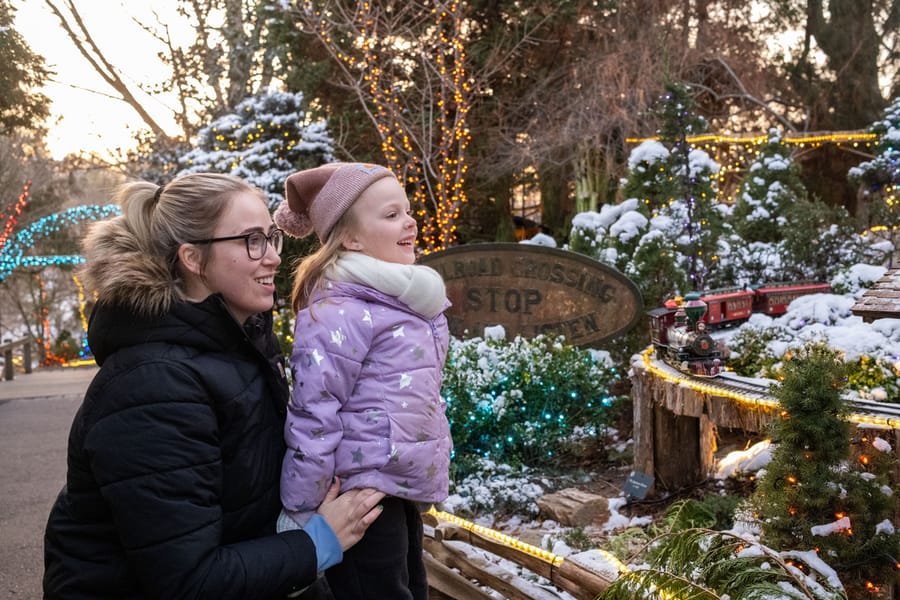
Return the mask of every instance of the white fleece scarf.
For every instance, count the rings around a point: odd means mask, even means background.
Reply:
[[[446,289],[440,274],[432,268],[422,265],[407,265],[383,261],[358,252],[344,252],[329,269],[326,276],[330,280],[366,285],[394,297],[414,311],[428,319],[434,318],[444,309],[446,302]]]

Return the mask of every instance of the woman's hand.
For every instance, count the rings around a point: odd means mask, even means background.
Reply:
[[[369,526],[382,513],[382,507],[378,504],[385,494],[374,489],[368,488],[351,490],[339,496],[340,481],[336,478],[317,511],[334,531],[341,545],[343,552],[359,541]]]

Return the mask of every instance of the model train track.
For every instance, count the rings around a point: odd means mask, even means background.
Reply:
[[[778,401],[771,395],[770,386],[776,382],[772,380],[742,377],[730,372],[725,372],[713,378],[700,377],[682,372],[655,356],[655,349],[651,346],[641,354],[646,369],[656,375],[703,393],[731,398],[736,401],[764,408],[778,408]],[[854,394],[845,394],[849,410],[848,421],[855,423],[900,430],[900,404],[880,402],[862,399]]]

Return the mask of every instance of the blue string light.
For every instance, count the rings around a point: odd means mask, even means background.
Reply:
[[[42,268],[53,266],[75,265],[84,262],[83,256],[78,255],[31,255],[37,243],[46,237],[70,227],[86,222],[104,219],[120,214],[120,207],[116,205],[83,205],[43,217],[17,233],[0,248],[0,282],[4,281],[14,270],[31,267]]]

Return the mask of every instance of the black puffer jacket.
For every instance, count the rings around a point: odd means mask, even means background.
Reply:
[[[178,302],[160,318],[139,318],[130,310],[101,306],[93,313],[88,340],[101,368],[91,385],[73,423],[69,439],[67,484],[52,509],[46,530],[44,591],[47,598],[274,598],[312,582],[316,574],[316,553],[311,539],[301,530],[274,536],[274,523],[280,508],[278,484],[284,450],[283,427],[287,387],[270,316],[259,315],[242,328],[233,318],[218,295],[198,304]]]

